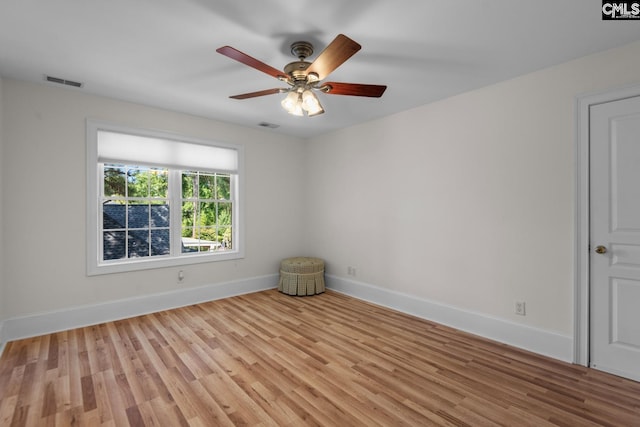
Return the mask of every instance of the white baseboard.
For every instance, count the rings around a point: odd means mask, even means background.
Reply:
[[[8,341],[30,337],[127,318],[198,303],[274,288],[278,280],[278,274],[269,275],[181,290],[138,297],[92,305],[81,306],[63,310],[7,319],[0,323],[0,356]],[[573,338],[559,334],[468,311],[370,285],[326,274],[327,288],[367,301],[501,342],[564,361],[569,362],[573,361]]]
[[[468,311],[374,286],[326,274],[327,287],[338,292],[422,318],[503,343],[567,362],[573,362],[573,341],[572,337],[527,326],[473,312]]]
[[[81,327],[103,323],[199,303],[273,288],[277,286],[279,275],[273,274],[263,276],[215,284],[169,292],[155,294],[91,305],[80,306],[62,310],[20,317],[10,318],[0,323],[0,355],[6,342]]]
[[[8,340],[5,338],[4,333],[4,321],[0,321],[0,355],[1,357],[5,347],[5,345]]]

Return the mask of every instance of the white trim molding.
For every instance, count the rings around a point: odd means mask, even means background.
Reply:
[[[118,320],[185,306],[274,288],[278,282],[278,274],[267,275],[169,292],[149,295],[91,305],[80,306],[62,310],[6,319],[0,326],[0,350],[4,348],[6,342],[15,340]]]
[[[181,290],[138,297],[7,319],[0,323],[0,355],[5,345],[9,341],[93,325],[233,296],[275,288],[278,278],[277,274],[263,276]],[[565,361],[571,361],[573,342],[569,337],[446,305],[362,283],[326,274],[328,288],[354,297],[497,341]]]
[[[590,233],[589,224],[590,194],[589,181],[590,172],[589,167],[589,114],[591,106],[633,97],[640,96],[640,85],[634,85],[607,91],[580,95],[576,99],[576,128],[575,157],[576,161],[575,198],[575,219],[574,272],[575,281],[574,286],[574,337],[573,362],[588,367],[589,359],[589,278],[590,274],[589,253]]]
[[[4,321],[0,321],[0,357],[1,357],[5,347],[6,343],[9,340],[5,337],[4,332]]]
[[[493,340],[567,362],[572,360],[573,341],[571,337],[523,325],[450,306],[409,295],[400,293],[375,286],[330,275],[326,275],[327,287],[332,290],[379,305],[383,306]]]

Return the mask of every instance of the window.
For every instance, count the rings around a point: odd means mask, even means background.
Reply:
[[[100,163],[98,167],[103,185],[101,187],[99,221],[102,228],[102,254],[99,258],[102,262],[107,261],[170,255],[170,204],[168,188],[169,170],[165,169],[125,165]]]
[[[127,128],[93,120],[87,120],[87,174],[88,178],[87,267],[89,275],[239,258],[243,257],[241,210],[241,191],[242,147],[178,136],[161,132]]]

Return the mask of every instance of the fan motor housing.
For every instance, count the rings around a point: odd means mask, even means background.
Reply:
[[[284,67],[284,72],[295,80],[305,80],[307,76],[307,71],[306,73],[307,68],[312,64],[305,61],[296,61],[288,64]]]

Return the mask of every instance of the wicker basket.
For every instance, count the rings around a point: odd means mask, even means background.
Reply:
[[[319,294],[325,291],[324,268],[324,261],[318,258],[304,257],[285,258],[281,263],[278,290],[286,294],[302,296]]]

